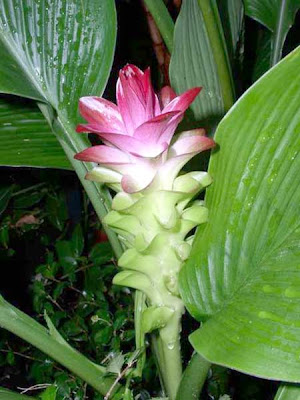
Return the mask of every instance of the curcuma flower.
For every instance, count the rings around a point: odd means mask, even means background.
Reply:
[[[205,223],[208,217],[208,211],[202,201],[197,200],[197,195],[213,181],[207,172],[195,171],[177,175],[182,167],[196,154],[214,146],[214,141],[204,135],[204,129],[196,129],[174,136],[175,131],[186,110],[199,93],[201,88],[193,88],[177,96],[169,86],[162,89],[160,101],[151,85],[149,68],[144,72],[132,65],[127,65],[121,70],[117,86],[117,105],[99,97],[85,97],[80,100],[80,112],[88,123],[77,127],[77,132],[94,132],[101,138],[103,144],[89,148],[76,155],[77,159],[100,164],[87,174],[88,179],[106,183],[117,192],[112,201],[112,210],[103,218],[104,223],[117,232],[126,249],[118,261],[121,270],[115,276],[113,282],[118,285],[126,286],[142,291],[147,299],[147,307],[143,311],[141,317],[141,330],[143,334],[158,330],[160,343],[159,348],[160,355],[158,359],[164,382],[170,400],[175,399],[178,384],[181,378],[180,355],[180,327],[184,306],[180,296],[180,289],[178,281],[179,273],[190,252],[193,239],[192,233],[198,225]],[[164,376],[165,361],[174,359],[177,367],[170,363],[171,370]]]
[[[164,87],[161,92],[160,101],[151,84],[149,67],[145,72],[133,65],[127,65],[121,70],[117,84],[117,105],[106,100],[95,96],[81,98],[79,106],[81,114],[89,123],[77,126],[77,132],[89,132],[97,134],[104,144],[91,147],[77,154],[75,158],[82,161],[94,162],[100,165],[87,174],[87,179],[110,184],[115,190],[133,193],[146,189],[150,191],[159,189],[172,190],[174,180],[183,166],[195,155],[214,146],[214,141],[204,136],[204,129],[197,129],[185,132],[173,138],[176,129],[186,110],[200,92],[201,88],[195,88],[188,90],[179,96],[169,87]]]

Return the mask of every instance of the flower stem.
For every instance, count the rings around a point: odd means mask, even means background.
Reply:
[[[198,399],[201,392],[204,384],[206,380],[207,376],[211,363],[206,360],[200,355],[196,352],[192,357],[190,362],[185,370],[177,393],[176,400],[193,400]]]
[[[182,370],[181,349],[180,342],[181,320],[182,311],[178,310],[167,325],[163,328],[159,330],[159,334],[154,337],[154,349],[156,356],[160,375],[163,388],[167,395],[169,400],[175,400],[178,388],[182,375]]]
[[[144,1],[156,24],[170,53],[172,53],[173,47],[173,43],[174,23],[163,0],[144,0]]]

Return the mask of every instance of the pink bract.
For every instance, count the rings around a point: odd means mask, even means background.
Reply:
[[[214,141],[204,136],[204,131],[199,129],[183,133],[171,144],[174,133],[186,110],[200,92],[201,88],[198,87],[188,90],[179,96],[169,87],[164,87],[161,92],[160,102],[152,87],[149,68],[144,72],[133,65],[126,65],[120,72],[117,84],[117,105],[102,98],[93,96],[81,98],[79,104],[80,113],[89,123],[77,126],[77,132],[89,132],[96,133],[105,144],[91,147],[77,154],[75,158],[82,161],[91,161],[101,165],[86,176],[90,179],[110,183],[121,183],[122,190],[130,193],[140,191],[148,187],[157,175],[165,176],[165,171],[170,170],[170,181],[167,185],[164,179],[164,189],[172,189],[173,181],[184,164],[196,154],[214,146]]]

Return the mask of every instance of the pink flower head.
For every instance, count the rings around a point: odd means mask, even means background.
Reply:
[[[143,71],[133,65],[126,65],[120,72],[117,84],[117,105],[106,100],[95,96],[81,98],[79,104],[80,113],[89,123],[77,126],[77,132],[89,132],[96,133],[105,144],[91,147],[77,154],[75,158],[79,160],[98,163],[101,167],[96,167],[86,178],[111,183],[120,183],[123,190],[130,193],[142,190],[158,179],[170,174],[169,184],[164,177],[163,189],[171,189],[173,181],[184,164],[196,154],[214,146],[213,140],[204,136],[204,131],[199,129],[182,133],[172,145],[171,141],[176,129],[186,110],[200,92],[201,88],[195,88],[188,90],[179,96],[169,87],[163,88],[161,94],[161,104],[153,89],[150,78],[150,68]]]

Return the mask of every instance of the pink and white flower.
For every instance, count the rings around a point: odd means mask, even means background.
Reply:
[[[104,144],[91,147],[77,154],[75,158],[82,161],[94,162],[101,165],[87,175],[87,179],[110,183],[120,183],[123,191],[130,193],[137,192],[154,185],[171,191],[173,182],[181,168],[196,154],[214,146],[214,141],[204,135],[204,130],[197,129],[179,134],[175,141],[171,142],[176,129],[186,110],[200,92],[201,88],[196,87],[185,92],[178,97],[169,86],[162,89],[160,102],[151,84],[149,67],[145,72],[133,65],[126,65],[120,72],[117,84],[117,105],[106,100],[95,96],[81,98],[79,105],[81,115],[86,119],[88,123],[77,127],[77,132],[89,132],[96,133],[101,139]]]

